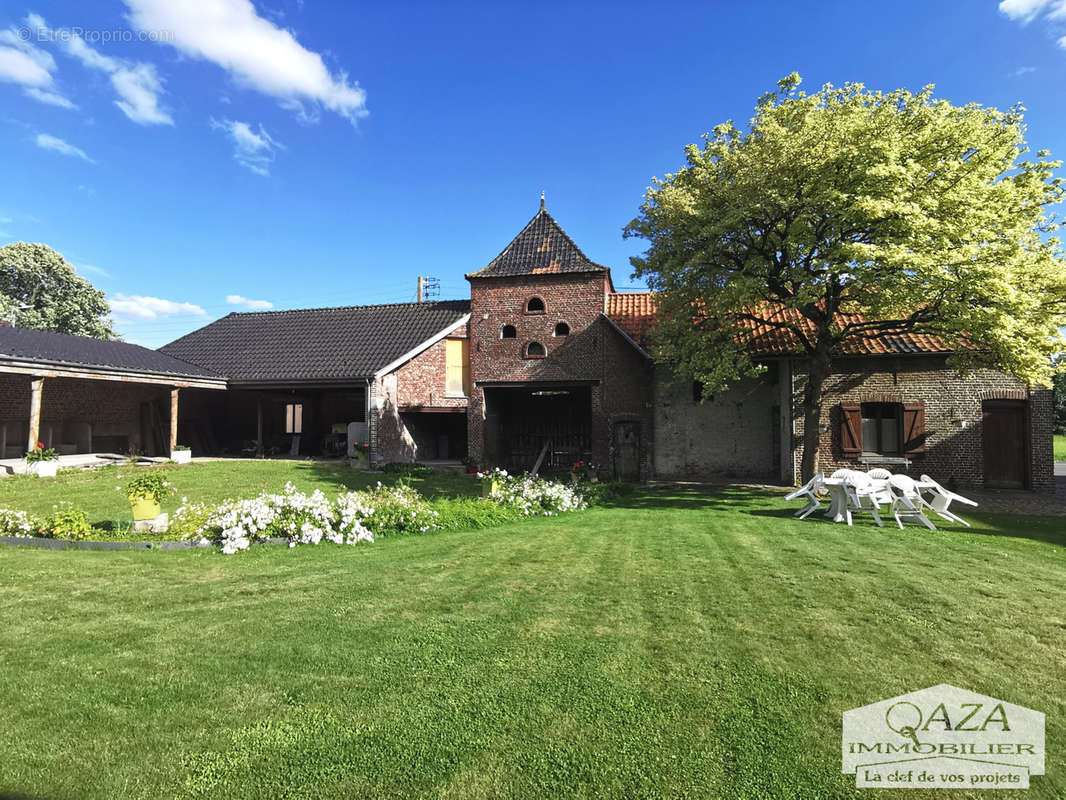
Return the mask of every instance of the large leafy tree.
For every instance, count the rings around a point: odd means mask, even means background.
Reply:
[[[58,253],[46,245],[18,242],[0,247],[0,314],[10,317],[20,327],[101,338],[115,338],[110,319],[110,308],[103,294],[84,278]]]
[[[972,104],[960,107],[934,97],[933,90],[874,92],[859,84],[826,86],[809,96],[799,89],[800,79],[796,73],[779,82],[779,90],[760,99],[745,130],[728,121],[686,149],[686,165],[676,173],[654,181],[625,235],[647,238],[650,247],[632,265],[659,295],[658,351],[684,377],[699,380],[711,392],[757,370],[748,356],[752,324],[757,320],[794,340],[805,357],[803,476],[816,472],[824,385],[836,354],[851,342],[908,331],[940,336],[958,347],[950,362],[961,371],[989,364],[1032,384],[1048,384],[1066,310],[1066,270],[1049,207],[1061,200],[1064,187],[1045,151],[1027,158],[1021,106],[1004,111]]]

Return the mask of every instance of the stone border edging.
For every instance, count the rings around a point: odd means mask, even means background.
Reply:
[[[39,537],[0,536],[0,544],[58,550],[73,549],[96,550],[123,550],[128,549],[153,550],[175,550],[211,548],[215,545],[194,541],[77,541]],[[273,537],[255,544],[288,544],[288,538]]]

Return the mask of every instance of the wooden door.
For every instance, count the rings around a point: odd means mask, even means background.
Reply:
[[[983,402],[983,444],[985,485],[994,488],[1025,488],[1028,483],[1028,454],[1026,430],[1026,412],[1025,401],[991,400]]]
[[[614,427],[614,470],[616,479],[624,481],[640,481],[640,448],[641,426],[639,422],[617,422]]]

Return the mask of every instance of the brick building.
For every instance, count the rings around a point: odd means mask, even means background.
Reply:
[[[177,437],[200,453],[338,455],[353,441],[368,442],[374,462],[471,458],[483,465],[502,465],[514,470],[566,468],[579,459],[624,479],[680,478],[714,473],[794,483],[802,454],[801,405],[805,367],[798,345],[777,327],[753,324],[749,344],[765,372],[708,398],[649,357],[649,335],[656,316],[652,294],[615,292],[609,268],[589,259],[542,206],[536,215],[488,266],[468,274],[470,300],[231,314],[160,349],[162,354],[208,376],[224,376],[224,387],[189,384],[182,388]],[[895,471],[926,472],[955,485],[1053,488],[1051,391],[1031,388],[990,369],[963,377],[945,365],[951,348],[931,337],[907,334],[873,339],[835,355],[836,370],[828,381],[821,425],[823,463],[828,467],[888,465]],[[20,423],[28,400],[13,389],[0,400],[0,414]]]

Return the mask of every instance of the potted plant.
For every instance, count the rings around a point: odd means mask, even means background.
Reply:
[[[153,520],[161,515],[161,500],[167,493],[176,491],[172,485],[166,481],[160,472],[152,471],[136,476],[127,483],[125,493],[131,505],[134,522]]]
[[[484,472],[476,472],[477,477],[481,481],[482,489],[482,495],[487,498],[502,487],[504,479],[508,477],[507,471],[498,467],[491,470],[487,470]]]
[[[574,485],[582,481],[597,482],[596,467],[582,459],[573,463],[571,471],[571,480]]]
[[[462,458],[462,463],[465,465],[467,474],[473,475],[478,473],[479,469],[479,465],[477,460],[469,456]]]
[[[25,458],[28,473],[35,474],[41,477],[54,477],[57,471],[58,461],[58,456],[55,448],[45,448],[43,442],[38,441],[36,447],[26,453]]]
[[[171,460],[178,464],[186,464],[191,463],[192,454],[191,450],[188,446],[176,444],[170,455]]]
[[[369,442],[362,442],[356,441],[352,443],[352,447],[355,457],[350,463],[358,468],[365,469],[369,466],[369,458],[370,446]]]

